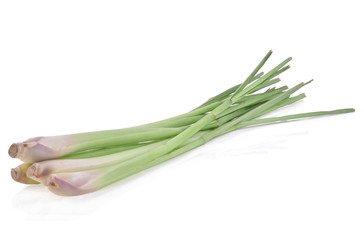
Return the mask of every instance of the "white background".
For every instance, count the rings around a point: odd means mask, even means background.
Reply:
[[[0,28],[1,134],[0,203],[1,239],[86,239],[364,239],[364,200],[363,113],[363,69],[364,41],[363,28],[364,16],[361,1],[210,1],[89,1],[4,1],[0,2]],[[292,85],[315,78],[314,82],[303,89],[308,97],[299,103],[275,112],[271,116],[320,110],[354,107],[357,111],[351,114],[298,121],[242,130],[217,139],[200,148],[171,161],[92,194],[71,198],[55,196],[42,186],[25,186],[12,181],[9,170],[21,162],[6,155],[10,143],[41,135],[52,135],[126,127],[158,120],[188,111],[213,95],[242,81],[271,48],[274,52],[266,67],[266,71],[287,57],[292,56],[291,69],[282,76],[283,84]]]

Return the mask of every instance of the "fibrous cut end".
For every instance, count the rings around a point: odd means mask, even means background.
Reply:
[[[20,174],[19,170],[20,171],[18,167],[16,168],[12,168],[11,171],[11,175],[12,177],[16,182],[19,178]]]
[[[17,143],[13,143],[10,147],[8,151],[9,156],[13,158],[16,158],[20,150],[18,145]]]

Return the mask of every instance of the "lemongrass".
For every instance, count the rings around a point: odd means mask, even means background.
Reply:
[[[41,137],[30,139],[24,142],[12,145],[9,150],[10,156],[19,158],[27,163],[14,172],[22,172],[23,176],[26,170],[25,178],[34,180],[48,186],[49,190],[57,194],[69,196],[89,193],[136,173],[161,163],[197,147],[219,136],[241,128],[316,116],[353,112],[355,109],[344,109],[329,111],[312,112],[272,118],[259,118],[266,114],[277,109],[296,102],[306,97],[304,93],[295,96],[291,95],[310,82],[299,84],[290,89],[285,86],[278,88],[272,87],[260,93],[258,91],[281,81],[277,76],[290,68],[287,64],[292,58],[287,59],[265,74],[259,71],[271,55],[271,50],[250,74],[244,82],[229,89],[211,98],[198,107],[186,113],[160,121],[129,128],[50,137]]]
[[[181,132],[181,129],[171,128],[148,128],[141,131],[136,130],[133,132],[122,134],[118,134],[118,130],[112,130],[96,132],[92,132],[87,134],[75,134],[59,136],[32,138],[22,143],[12,144],[9,150],[9,154],[26,162],[33,162],[51,159],[58,158],[70,153],[99,147],[103,147],[126,144],[134,144],[142,141],[151,140],[159,140],[171,137]]]

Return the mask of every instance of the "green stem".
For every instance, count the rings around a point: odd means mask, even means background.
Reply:
[[[150,161],[145,164],[138,164],[136,163],[128,168],[124,168],[123,171],[114,171],[117,169],[114,167],[104,170],[108,173],[103,175],[103,179],[99,182],[103,185],[98,187],[101,188],[115,182],[137,173],[154,166],[176,157],[202,145],[207,141],[235,130],[250,126],[275,123],[306,118],[318,116],[340,114],[354,112],[355,110],[351,108],[347,109],[342,109],[331,111],[327,111],[311,112],[299,114],[289,115],[278,117],[269,118],[246,121],[239,122],[239,123],[226,130],[220,131],[216,131],[215,134],[208,138],[202,137],[169,153]],[[206,133],[209,134],[210,132]]]

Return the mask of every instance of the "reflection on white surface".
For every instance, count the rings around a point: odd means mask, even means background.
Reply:
[[[56,219],[63,220],[74,219],[83,215],[89,214],[101,208],[116,198],[121,196],[127,191],[127,187],[120,189],[120,185],[124,185],[129,181],[124,179],[124,181],[117,183],[95,192],[79,196],[67,197],[59,196],[52,193],[44,186],[40,184],[38,185],[30,185],[25,187],[13,197],[12,202],[13,207],[26,213],[29,218],[39,220]]]
[[[72,218],[76,215],[88,214],[98,209],[112,199],[109,195],[107,191],[101,191],[81,196],[71,197],[63,197],[55,195],[49,192],[47,188],[42,185],[33,185],[31,186],[27,186],[14,196],[12,203],[14,208],[18,209],[23,211],[31,216],[39,217],[48,215],[52,215],[56,218],[62,216],[61,218],[67,218],[67,215]]]

